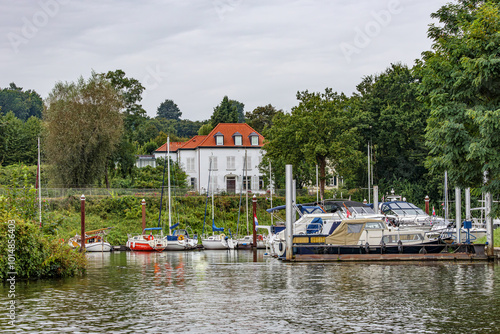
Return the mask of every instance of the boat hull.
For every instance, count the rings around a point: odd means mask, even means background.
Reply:
[[[99,243],[94,243],[86,244],[85,247],[87,252],[109,252],[112,250],[112,246],[107,242],[100,243],[98,242]]]
[[[128,241],[127,243],[127,247],[134,251],[149,251],[147,252],[156,251],[160,252],[163,251],[167,247],[166,243],[160,240],[146,241],[137,241],[133,240],[135,241]]]
[[[225,250],[229,249],[229,247],[225,241],[223,240],[202,240],[202,244],[205,250]]]

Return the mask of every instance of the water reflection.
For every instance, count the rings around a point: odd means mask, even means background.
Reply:
[[[155,333],[162,332],[225,333],[287,333],[358,333],[431,333],[496,332],[500,322],[497,311],[500,306],[500,271],[498,265],[486,264],[427,263],[403,264],[399,263],[367,264],[332,263],[328,264],[288,264],[264,256],[264,252],[258,252],[255,259],[252,251],[207,251],[203,252],[174,252],[152,253],[126,252],[89,254],[89,269],[86,277],[57,280],[43,280],[17,283],[18,323],[16,330],[37,333],[81,332],[104,333]],[[2,293],[0,299],[1,305],[5,305],[8,286],[0,286]],[[0,331],[5,332],[10,329],[2,319]],[[4,319],[5,311],[3,307],[0,315]]]

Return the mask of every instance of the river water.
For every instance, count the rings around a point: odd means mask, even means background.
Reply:
[[[264,251],[194,251],[154,253],[123,252],[88,254],[89,266],[86,276],[56,280],[16,281],[16,317],[15,328],[7,324],[8,284],[1,285],[0,332],[57,333],[500,333],[500,265],[491,263],[368,263],[290,264],[264,256]]]

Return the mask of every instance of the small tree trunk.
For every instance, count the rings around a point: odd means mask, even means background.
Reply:
[[[105,167],[105,178],[106,188],[108,189],[110,188],[108,174],[108,163],[106,160]]]
[[[324,199],[324,195],[326,178],[326,159],[322,158],[320,158],[318,162],[319,162],[320,182],[320,199],[322,200]]]

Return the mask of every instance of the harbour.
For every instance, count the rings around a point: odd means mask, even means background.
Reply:
[[[494,262],[457,262],[451,261],[403,263],[399,262],[353,263],[287,263],[264,255],[264,251],[255,251],[127,252],[87,253],[88,267],[86,276],[51,280],[19,281],[16,286],[17,326],[13,331],[4,322],[0,322],[0,332],[53,333],[74,332],[83,333],[168,333],[172,332],[217,333],[359,333],[497,333],[500,323],[497,310],[500,306],[500,266]],[[2,284],[0,298],[2,304],[7,301],[7,284]]]

